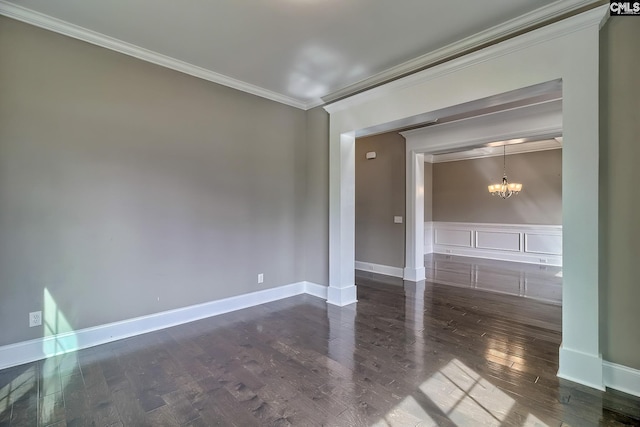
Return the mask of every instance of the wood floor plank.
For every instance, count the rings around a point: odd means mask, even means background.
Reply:
[[[192,426],[353,426],[390,425],[553,426],[640,425],[640,399],[620,392],[594,390],[556,377],[561,339],[561,306],[532,299],[480,290],[475,287],[427,283],[423,293],[410,284],[369,274],[355,277],[358,285],[358,304],[337,308],[315,297],[303,295],[274,302],[0,371],[0,390],[10,390],[0,417],[0,426]],[[532,286],[561,286],[557,268],[539,269],[529,266],[451,257],[439,260],[428,268],[471,280],[479,270],[483,280],[475,284],[501,290],[516,277],[526,277]]]

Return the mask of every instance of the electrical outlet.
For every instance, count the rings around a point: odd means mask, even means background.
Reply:
[[[37,312],[33,312],[29,313],[29,327],[41,326],[42,322],[42,312],[40,311],[35,311]]]
[[[258,284],[260,284],[264,282],[264,275],[265,274],[262,273],[258,274],[257,280]]]

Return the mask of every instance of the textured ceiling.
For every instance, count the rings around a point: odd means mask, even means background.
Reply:
[[[416,0],[195,0],[186,1],[165,0],[13,0],[0,3],[19,6],[196,66],[284,97],[302,105],[314,104],[321,98],[410,60],[554,2],[550,0],[450,0],[444,1]],[[579,0],[563,0],[555,3],[579,3]]]

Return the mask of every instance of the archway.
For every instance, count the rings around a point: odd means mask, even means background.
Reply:
[[[599,115],[598,98],[599,26],[608,9],[603,6],[387,84],[353,96],[325,107],[330,114],[330,266],[328,302],[335,305],[346,305],[356,301],[356,291],[354,281],[354,192],[354,157],[355,137],[376,131],[393,130],[410,124],[423,123],[433,119],[432,112],[547,82],[561,80],[563,85],[563,256],[563,302],[563,342],[561,347],[559,376],[602,390],[602,358],[599,350],[598,251],[598,209]],[[409,154],[410,162],[419,161],[418,155]],[[414,270],[414,279],[419,280],[420,272]]]

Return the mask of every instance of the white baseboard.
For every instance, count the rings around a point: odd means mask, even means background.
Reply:
[[[600,390],[605,390],[603,379],[603,361],[601,355],[594,355],[571,349],[561,346],[559,353],[559,369],[557,375],[558,377],[591,387]]]
[[[610,388],[639,397],[640,397],[640,370],[634,369],[621,365],[606,361],[603,361],[603,371],[604,383],[606,387]]]
[[[497,251],[447,247],[439,245],[434,245],[433,253],[448,255],[453,255],[507,261],[543,265],[558,266],[562,266],[562,257],[547,255],[543,257],[518,253],[508,253]]]
[[[325,300],[328,298],[328,287],[314,283],[305,281],[304,283],[305,293]]]
[[[355,285],[351,285],[344,288],[328,287],[327,290],[327,303],[340,307],[352,304],[357,302],[357,291]]]
[[[332,305],[343,306],[357,302],[355,286],[336,289],[314,283],[304,281],[297,283],[177,309],[75,331],[58,335],[25,341],[0,347],[0,370],[43,359],[55,355],[82,349],[222,314],[306,293],[326,300]],[[557,372],[559,377],[602,390],[602,383],[607,387],[640,397],[640,371],[603,360],[601,358],[561,348],[560,352],[562,371]],[[584,377],[584,373],[590,373],[589,378]]]
[[[403,269],[403,279],[407,281],[415,282],[422,281],[426,279],[426,271],[425,267],[411,268],[408,267]]]
[[[278,300],[305,293],[325,299],[327,298],[327,287],[309,282],[300,282],[292,284],[273,288],[172,310],[75,331],[42,338],[25,341],[0,347],[0,369],[40,360],[48,357],[94,346],[186,323],[197,320],[230,312]]]
[[[358,261],[355,261],[355,269],[358,270],[377,273],[395,277],[403,278],[403,268],[399,267],[394,267],[390,266]]]

